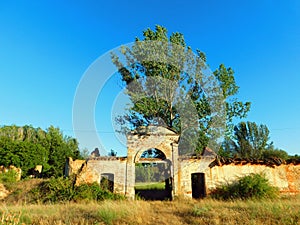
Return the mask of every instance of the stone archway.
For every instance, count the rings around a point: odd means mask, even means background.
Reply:
[[[164,163],[168,162],[170,166],[170,176],[173,180],[175,168],[179,166],[177,165],[178,153],[178,145],[177,145],[179,137],[176,133],[169,129],[164,127],[156,126],[149,126],[147,127],[143,127],[138,130],[134,131],[127,135],[127,146],[128,150],[127,154],[126,189],[126,195],[129,197],[134,198],[135,194],[135,188],[134,190],[135,182],[135,164],[140,162],[141,157],[145,150],[152,149],[158,149],[165,155],[165,159]],[[172,194],[174,196],[174,188]]]

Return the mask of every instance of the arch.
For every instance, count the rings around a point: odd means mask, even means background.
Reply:
[[[159,126],[149,126],[142,129],[138,129],[140,130],[133,131],[127,135],[127,149],[128,147],[127,156],[132,163],[136,163],[141,156],[145,150],[153,148],[154,149],[158,149],[164,153],[167,159],[171,159],[172,157],[173,144],[178,142],[179,135],[167,128]]]
[[[139,163],[143,161],[145,161],[140,159],[148,159],[152,161],[162,161],[167,159],[167,153],[163,150],[162,150],[155,148],[150,148],[146,150],[141,150],[137,152],[134,158],[134,163]]]

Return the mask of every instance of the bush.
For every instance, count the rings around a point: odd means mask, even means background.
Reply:
[[[38,187],[33,189],[32,192],[34,192],[36,197],[35,201],[48,202],[62,202],[69,201],[73,198],[74,194],[73,185],[72,179],[60,177],[61,178],[51,178],[41,183]]]
[[[115,200],[120,199],[125,199],[122,195],[115,194],[107,190],[102,189],[98,183],[88,184],[83,184],[78,186],[74,186],[74,179],[68,178],[64,178],[52,178],[48,180],[43,182],[36,188],[32,190],[32,193],[35,193],[35,197],[34,201],[46,203],[47,202],[55,203],[60,202],[76,201],[83,200],[94,200],[99,201],[107,199],[111,199]]]
[[[212,192],[212,197],[218,199],[226,200],[235,199],[256,199],[273,198],[277,197],[279,192],[278,188],[271,186],[265,176],[260,174],[251,174],[246,176],[245,176],[234,182],[229,184],[225,184],[218,187]]]
[[[73,200],[94,200],[99,201],[107,199],[116,200],[120,200],[125,198],[121,195],[112,193],[106,189],[102,189],[99,185],[98,183],[93,183],[91,184],[82,184],[80,185],[75,187],[75,194]]]
[[[262,158],[266,159],[269,158],[279,158],[283,160],[287,160],[289,158],[288,153],[283,150],[277,149],[267,149],[269,150],[265,150],[262,155]]]
[[[297,155],[291,156],[290,155],[287,161],[287,163],[291,163],[296,164],[294,165],[300,164],[300,156],[296,154]]]
[[[11,190],[14,184],[17,180],[17,173],[13,170],[9,170],[6,172],[0,173],[0,183],[2,183],[7,189]]]

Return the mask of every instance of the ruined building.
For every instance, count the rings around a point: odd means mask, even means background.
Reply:
[[[156,192],[160,199],[171,199],[175,196],[182,196],[198,198],[203,197],[218,185],[223,182],[229,182],[242,176],[252,173],[264,173],[272,185],[277,186],[282,192],[293,193],[300,193],[300,165],[281,165],[272,167],[264,165],[255,165],[243,162],[237,163],[231,163],[227,165],[215,165],[216,154],[207,148],[200,158],[185,157],[178,156],[178,142],[179,136],[169,129],[162,127],[150,126],[131,133],[127,138],[127,157],[94,157],[87,160],[73,160],[70,158],[66,161],[65,176],[76,174],[76,184],[98,182],[99,184],[104,177],[110,182],[109,187],[112,192],[123,194],[129,198],[135,198],[136,168],[136,164],[141,163],[154,163],[159,166],[160,170],[164,177],[165,183],[165,190]],[[148,149],[154,149],[159,150],[161,158],[144,158],[143,155]]]

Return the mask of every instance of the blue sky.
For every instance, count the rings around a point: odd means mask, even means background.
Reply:
[[[209,65],[213,71],[221,62],[234,69],[237,83],[240,87],[238,98],[244,101],[252,101],[252,107],[247,120],[265,124],[269,127],[275,146],[285,150],[291,154],[299,154],[300,126],[299,114],[300,110],[300,76],[299,72],[300,58],[300,2],[296,0],[279,1],[275,0],[215,1],[176,1],[101,1],[92,0],[80,1],[9,1],[5,0],[0,3],[0,125],[21,125],[30,124],[44,129],[51,125],[60,127],[66,135],[73,135],[72,118],[72,105],[77,86],[84,73],[93,61],[113,48],[133,41],[136,36],[141,36],[143,30],[149,27],[153,29],[156,24],[164,25],[170,33],[178,31],[184,34],[186,42],[194,49],[199,49],[206,53]],[[124,154],[124,147],[113,139],[113,132],[108,123],[110,116],[109,101],[100,95],[97,102],[96,115],[97,130],[102,137],[104,146],[107,150],[114,149],[120,154]],[[116,83],[113,78],[106,88],[105,96],[113,96],[119,90],[112,85]],[[91,150],[97,146],[87,140],[80,140],[81,147],[87,147]],[[108,118],[102,124],[101,118]]]

